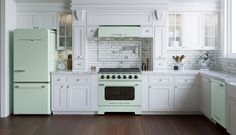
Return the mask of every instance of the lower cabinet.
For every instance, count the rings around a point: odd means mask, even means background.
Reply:
[[[66,109],[66,89],[64,85],[64,84],[60,85],[57,85],[53,86],[52,91],[52,110],[55,111],[65,111]]]
[[[90,90],[89,86],[68,86],[67,91],[67,110],[72,111],[89,111],[90,109],[90,100],[89,96],[90,94]]]
[[[236,114],[235,116],[236,112],[236,85],[232,85],[228,84],[226,88],[227,90],[227,97],[226,95],[227,99],[226,106],[227,110],[226,108],[227,112],[226,110],[227,114],[226,112],[227,119],[226,122],[227,120],[227,125],[226,127],[228,132],[232,135],[236,135]]]
[[[71,75],[65,76],[67,75],[56,76],[56,75],[51,78],[53,78],[52,87],[52,111],[55,112],[67,112],[86,111],[90,111],[91,109],[91,103],[90,98],[91,94],[90,83],[90,78],[89,76],[85,76]]]
[[[150,110],[161,111],[173,111],[174,109],[174,87],[172,86],[154,86],[149,88],[149,108]]]
[[[197,86],[176,86],[175,89],[175,110],[178,111],[197,111],[199,110],[198,97],[198,93],[199,87]]]
[[[204,115],[210,119],[211,117],[211,97],[210,99],[211,95],[211,82],[209,78],[201,77],[201,82],[200,97],[200,104],[201,110]]]
[[[194,112],[199,111],[199,91],[200,85],[199,80],[199,76],[195,74],[191,75],[144,75],[142,79],[142,110],[145,112],[155,112],[157,111],[162,112],[166,111],[171,112],[171,111],[184,112]]]

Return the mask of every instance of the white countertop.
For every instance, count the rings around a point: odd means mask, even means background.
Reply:
[[[186,75],[199,74],[199,70],[183,70],[179,71],[171,70],[164,70],[162,71],[142,71],[142,74],[145,75],[158,75],[156,74],[161,75]]]
[[[141,71],[142,75],[194,75],[201,74],[203,76],[217,79],[223,81],[227,83],[232,83],[232,84],[236,83],[236,74],[231,74],[218,71],[206,70],[207,71],[201,70],[183,70],[179,71],[169,70],[164,70],[162,71]],[[97,75],[97,73],[88,72],[84,72],[66,71],[54,71],[50,73],[54,74],[69,75]]]

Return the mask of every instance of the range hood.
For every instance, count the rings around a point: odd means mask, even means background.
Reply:
[[[98,37],[101,38],[118,38],[133,37],[133,38],[136,37],[141,37],[141,27],[139,26],[99,26],[98,31]]]

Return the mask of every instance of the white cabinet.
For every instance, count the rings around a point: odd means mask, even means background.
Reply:
[[[199,87],[197,86],[175,86],[175,110],[178,111],[198,111],[199,107],[198,100],[198,91]]]
[[[217,12],[180,12],[178,13],[170,13],[169,16],[169,44],[168,49],[171,50],[214,50],[219,49],[219,24],[220,20],[218,16],[219,16]]]
[[[74,60],[73,66],[73,70],[76,71],[81,71],[86,70],[86,50],[87,52],[86,47],[86,31],[85,27],[74,27],[73,30],[73,62]]]
[[[159,76],[153,75],[149,75],[151,76],[143,76],[142,82],[143,81],[142,85],[143,105],[143,110],[146,111],[173,111],[174,109],[174,77],[172,76],[163,76],[157,75]]]
[[[52,103],[53,101],[53,106],[52,110],[57,111],[61,111],[66,110],[66,89],[64,85],[63,84],[61,85],[57,85],[53,86],[53,99]]]
[[[214,13],[205,13],[201,15],[201,25],[200,29],[201,31],[201,35],[200,35],[202,40],[201,44],[201,48],[199,49],[208,50],[213,50],[220,49],[220,37],[219,33],[220,29],[220,26],[219,21],[220,23],[219,14],[216,12],[212,12]]]
[[[179,76],[175,76],[175,110],[178,111],[199,111],[199,87],[200,89],[199,76],[197,75],[177,75]]]
[[[81,86],[77,85],[79,86],[68,86],[67,89],[67,110],[70,111],[89,111],[90,109],[90,86]]]
[[[85,52],[86,54],[85,49],[85,27],[74,27],[73,30],[73,58],[76,59],[81,59],[85,58]]]
[[[168,40],[167,35],[167,27],[155,27],[154,32],[154,44],[153,42],[154,46],[153,48],[154,52],[153,51],[154,59],[154,70],[162,70],[166,69],[167,65],[166,60],[166,48]]]
[[[17,27],[20,28],[32,28],[36,27],[40,28],[57,29],[57,17],[56,13],[18,13],[17,16]]]
[[[211,97],[210,99],[211,95],[211,83],[210,79],[203,77],[201,77],[201,82],[200,97],[200,102],[201,110],[204,115],[210,119],[211,117]]]
[[[227,116],[226,114],[227,118],[227,127],[226,127],[228,132],[232,135],[235,135],[236,133],[236,114],[235,116],[236,112],[236,85],[234,85],[228,84],[226,88],[227,90]]]
[[[52,86],[52,111],[55,112],[69,112],[90,111],[91,107],[91,100],[90,98],[91,94],[90,90],[91,80],[90,76],[82,75],[52,75],[52,81],[53,79]],[[93,103],[96,104],[96,102]]]
[[[149,91],[149,108],[150,110],[161,111],[173,111],[174,109],[174,87],[172,86],[150,86]]]

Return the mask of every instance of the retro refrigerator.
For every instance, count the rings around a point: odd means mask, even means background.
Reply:
[[[51,102],[50,95],[51,94],[50,87],[50,72],[55,70],[55,57],[56,32],[52,30],[44,29],[16,29],[14,32],[13,58],[13,114],[51,114],[51,105],[50,100]]]

